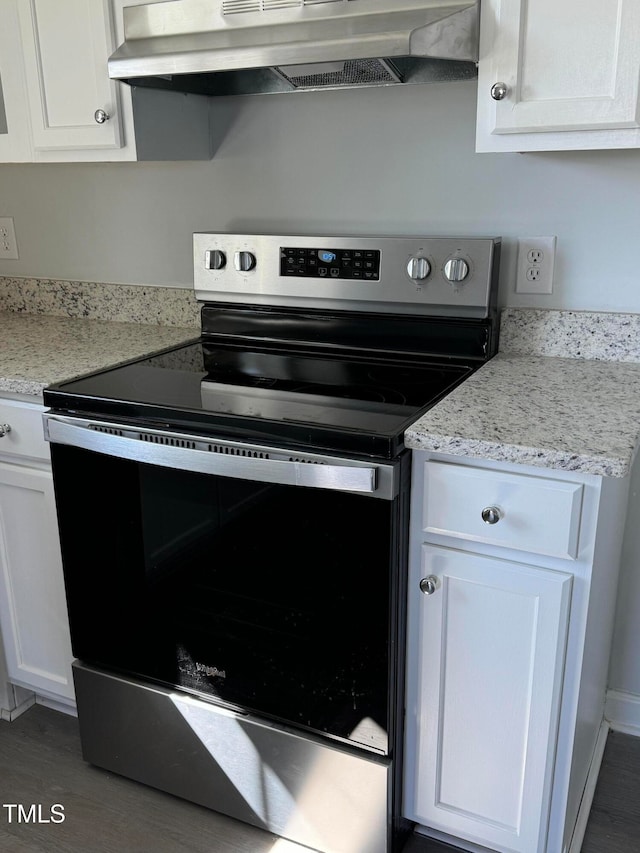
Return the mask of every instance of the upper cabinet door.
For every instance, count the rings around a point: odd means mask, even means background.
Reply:
[[[35,150],[86,149],[112,149],[121,147],[122,143],[117,87],[108,77],[107,60],[114,47],[109,0],[18,0],[25,66],[29,96],[33,144]],[[95,117],[99,109],[109,117],[100,124]]]
[[[482,5],[477,150],[535,150],[573,148],[635,147],[640,145],[640,4],[635,0],[601,0],[593,5],[576,0],[484,0]],[[503,90],[495,92],[494,83]]]
[[[0,0],[0,13],[1,17],[0,32],[0,162],[10,162],[27,161],[32,160],[28,111],[26,105],[26,89],[20,45],[20,32],[16,0]]]

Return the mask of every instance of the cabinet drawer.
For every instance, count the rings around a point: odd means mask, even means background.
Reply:
[[[563,558],[575,558],[577,554],[583,486],[578,483],[472,468],[460,465],[430,461],[425,463],[424,474],[425,497],[422,523],[423,531],[494,545]]]
[[[32,458],[49,460],[50,456],[48,445],[44,438],[41,409],[37,407],[5,400],[0,400],[0,425],[9,425],[11,430],[0,439],[0,454],[13,454]]]

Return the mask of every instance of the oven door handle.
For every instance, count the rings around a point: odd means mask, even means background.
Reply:
[[[366,494],[392,500],[395,490],[392,466],[374,466],[355,460],[339,460],[330,456],[325,463],[322,457],[315,454],[295,454],[310,459],[305,461],[264,458],[253,454],[250,448],[205,438],[118,425],[79,420],[44,413],[45,438],[52,443],[64,444],[132,461],[193,472],[277,484],[300,486]],[[205,450],[183,445],[195,444],[227,449]],[[284,455],[288,452],[270,448],[274,454]],[[127,437],[123,432],[141,437]],[[264,448],[266,456],[270,449]]]

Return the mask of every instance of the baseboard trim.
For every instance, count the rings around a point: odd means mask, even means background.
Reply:
[[[567,853],[580,853],[582,847],[600,770],[610,727],[607,720],[603,720],[598,735],[579,809],[570,844]]]
[[[0,720],[11,722],[15,720],[35,704],[36,699],[34,694],[29,694],[26,698],[9,709],[4,708],[0,709]],[[14,692],[14,699],[15,697],[15,690]]]
[[[37,704],[42,705],[51,709],[68,715],[77,717],[77,709],[75,703],[68,704],[62,701],[52,699],[41,695],[37,695],[35,700]]]
[[[608,690],[606,698],[605,711],[605,718],[612,730],[640,737],[640,695],[614,690]]]
[[[461,851],[466,851],[466,853],[492,853],[491,849],[474,843],[458,837],[453,836],[435,829],[421,825],[416,825],[413,830],[415,835],[419,835],[441,842]]]

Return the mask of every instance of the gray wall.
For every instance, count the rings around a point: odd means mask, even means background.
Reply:
[[[591,309],[640,311],[636,258],[640,223],[640,151],[475,155],[474,151],[476,83],[464,82],[416,87],[255,97],[219,101],[220,125],[228,131],[212,161],[207,163],[0,166],[0,216],[14,216],[20,255],[19,261],[0,261],[0,274],[109,282],[191,286],[191,238],[193,230],[240,229],[342,233],[456,233],[499,235],[505,237],[502,304]],[[550,297],[519,296],[513,292],[514,241],[518,236],[558,235],[555,293]]]
[[[0,165],[0,216],[14,216],[20,255],[19,261],[0,261],[0,275],[159,285],[191,286],[191,232],[198,230],[256,230],[342,234],[394,233],[500,235],[506,239],[501,285],[501,304],[640,312],[640,151],[476,155],[474,149],[476,83],[464,82],[391,90],[386,89],[232,99],[219,104],[220,123],[227,132],[213,160],[208,163],[72,165]],[[613,686],[640,695],[640,657],[633,652],[640,638],[640,582],[631,556],[623,577],[624,599],[614,653]],[[559,240],[554,294],[547,297],[517,296],[513,288],[515,238],[556,234]]]

